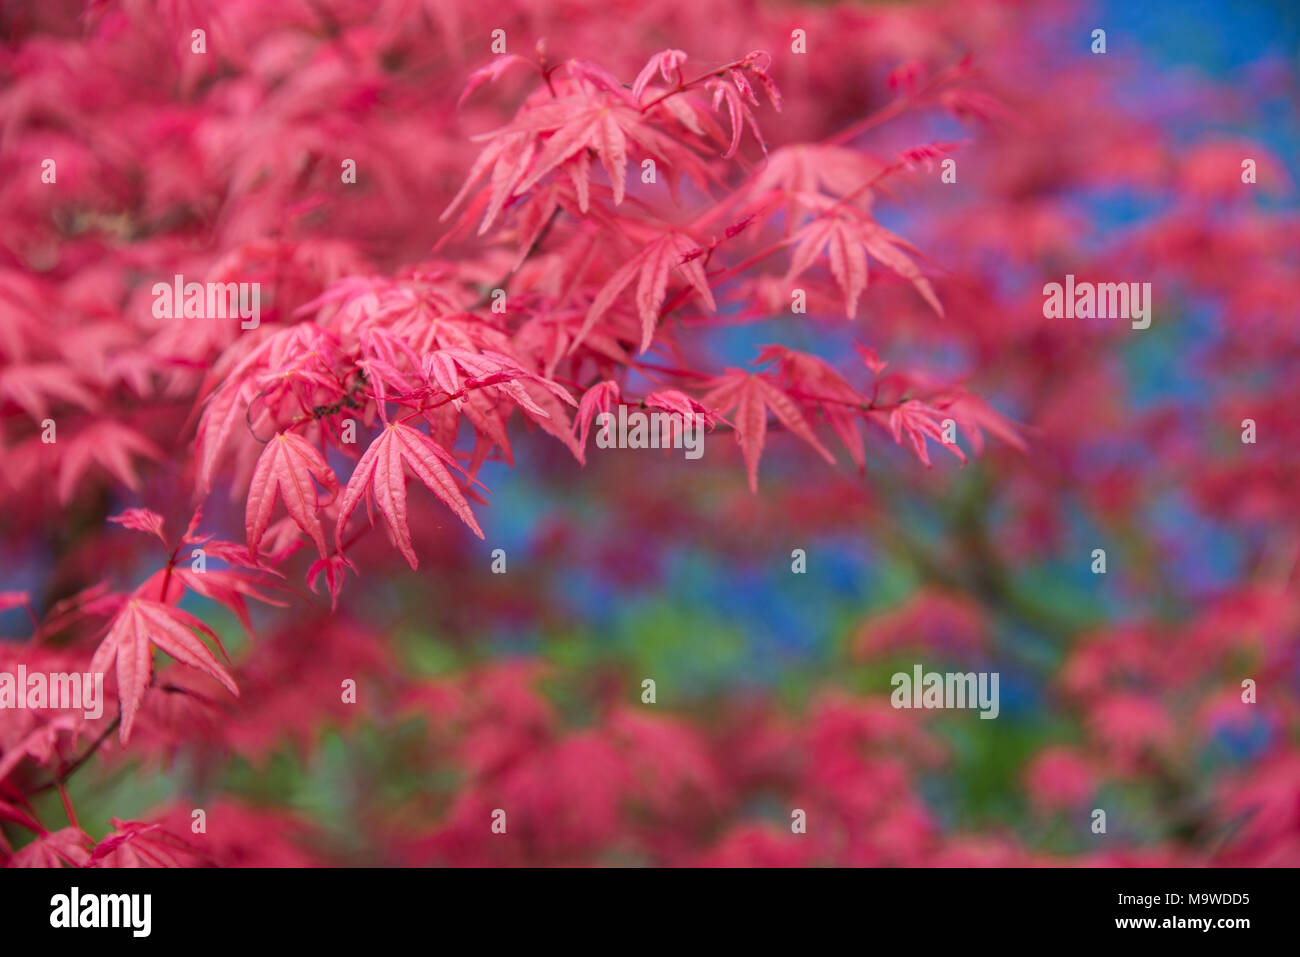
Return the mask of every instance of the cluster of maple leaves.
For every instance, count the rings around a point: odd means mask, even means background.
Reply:
[[[1254,396],[1242,387],[1296,354],[1293,334],[1275,321],[1297,282],[1276,253],[1300,237],[1294,218],[1266,216],[1224,189],[1244,150],[1282,168],[1253,142],[1175,148],[1104,106],[1112,89],[1087,70],[1037,73],[1033,20],[981,5],[919,4],[914,11],[780,6],[739,24],[725,3],[618,4],[581,22],[529,15],[508,2],[102,5],[65,20],[34,5],[16,14],[0,70],[0,412],[10,561],[45,572],[0,594],[0,610],[30,618],[25,641],[1,646],[0,670],[104,671],[117,704],[102,720],[78,712],[0,711],[0,818],[37,837],[14,852],[0,833],[0,854],[16,864],[305,862],[276,813],[231,804],[220,816],[228,846],[196,853],[181,806],[150,822],[124,821],[98,843],[81,830],[66,789],[85,764],[167,757],[179,752],[263,758],[283,734],[308,747],[321,723],[357,721],[337,700],[338,675],[394,681],[383,637],[351,623],[348,579],[364,571],[372,582],[405,570],[461,580],[468,544],[457,525],[489,539],[487,462],[515,463],[515,446],[536,431],[569,456],[535,478],[564,484],[587,463],[594,417],[622,405],[703,417],[734,490],[715,532],[747,527],[763,499],[798,521],[798,536],[835,529],[849,517],[890,528],[891,510],[863,491],[868,462],[901,446],[915,461],[891,460],[909,486],[934,443],[967,462],[962,445],[944,440],[950,418],[971,452],[999,442],[988,542],[964,528],[958,555],[929,554],[901,527],[889,538],[947,588],[920,592],[903,616],[913,630],[935,616],[988,653],[983,621],[1038,610],[972,609],[951,590],[1006,597],[993,573],[968,566],[1041,557],[1069,534],[1058,496],[1121,538],[1160,488],[1192,475],[1205,514],[1300,543],[1286,483],[1300,474],[1300,452],[1272,446],[1267,457],[1241,458],[1235,448],[1205,467],[1204,422],[1121,407],[1124,380],[1106,337],[1042,326],[1033,295],[1017,298],[998,287],[997,269],[1146,270],[1161,291],[1195,283],[1251,332],[1208,358],[1206,394],[1224,412],[1219,429],[1248,413],[1294,434],[1299,425],[1286,391]],[[439,752],[468,775],[423,838],[392,855],[413,862],[588,860],[623,841],[639,855],[682,863],[1023,859],[1015,841],[945,841],[890,749],[928,755],[921,765],[942,763],[933,743],[900,718],[832,694],[788,728],[776,714],[725,735],[612,709],[597,732],[570,731],[508,664],[442,683],[395,681],[394,692],[440,728],[455,728]],[[1295,649],[1276,636],[1294,619],[1285,579],[1239,579],[1240,590],[1213,599],[1172,589],[1173,605],[1214,610],[1195,667],[1172,679],[1157,666],[1173,632],[1167,622],[1079,630],[1073,623],[1051,633],[1082,644],[1061,664],[1065,696],[1082,711],[1097,753],[1048,751],[1030,770],[1031,789],[1045,810],[1075,806],[1107,773],[1139,778],[1189,749],[1163,693],[1182,699],[1214,682],[1236,627],[1258,634],[1262,674],[1284,675]],[[1116,184],[1169,192],[1177,210],[1086,262],[1076,214],[1058,188]],[[149,288],[174,276],[262,284],[263,321],[157,320]],[[791,843],[743,824],[712,836],[745,794],[763,788],[828,795],[819,816],[839,822],[812,842]],[[734,328],[778,317],[788,327],[845,327],[835,351],[761,342],[739,360],[717,344]],[[632,474],[601,493],[641,544],[673,530],[690,535]],[[505,792],[526,808],[523,845],[488,844],[484,815]],[[782,474],[759,495],[759,462],[787,434],[806,489],[790,488]],[[1024,431],[963,383],[976,368],[1034,422],[1032,455]],[[256,642],[234,660],[197,610],[227,611]],[[1142,440],[1150,468],[1137,480],[1113,454],[1093,454],[1116,435]],[[661,492],[687,515],[704,513],[689,466]],[[313,604],[297,585],[328,591],[331,615],[320,609],[312,628],[268,624]],[[962,160],[960,200],[924,193],[946,157]],[[899,370],[926,348],[958,348],[968,361]],[[41,795],[62,795],[68,828],[51,828],[36,810]],[[952,41],[947,24],[989,48],[1001,43],[999,67]],[[904,642],[874,628],[854,647],[864,654]],[[509,51],[485,63],[490,28],[505,24]],[[1270,756],[1287,788],[1296,780],[1294,754]],[[1222,808],[1251,802],[1253,782],[1230,789]],[[786,543],[793,519],[772,519],[772,542]],[[804,31],[816,55],[793,52],[792,31]],[[1268,720],[1294,727],[1293,700]],[[206,29],[206,53],[191,51],[196,25]],[[864,58],[883,82],[866,94]],[[652,562],[633,552],[601,565]]]
[[[936,310],[942,311],[929,283],[903,249],[909,246],[876,223],[864,207],[883,171],[868,176],[869,162],[844,162],[841,148],[799,143],[780,148],[755,176],[741,177],[716,160],[736,154],[745,122],[756,132],[756,86],[781,105],[765,54],[757,52],[688,80],[685,52],[669,49],[653,56],[629,89],[594,63],[573,59],[551,66],[540,44],[534,62],[509,53],[471,75],[465,95],[517,63],[534,70],[536,88],[509,123],[475,138],[487,142],[443,217],[463,208],[447,235],[454,237],[482,214],[478,233],[498,242],[511,263],[489,301],[454,263],[434,260],[392,279],[345,278],[294,312],[301,320],[261,337],[241,337],[221,355],[198,426],[199,490],[206,493],[226,454],[234,455],[239,479],[258,444],[262,445],[248,480],[246,531],[250,555],[284,556],[305,534],[320,554],[309,577],[325,574],[336,600],[348,562],[345,549],[348,520],[362,500],[382,515],[396,547],[414,569],[419,565],[406,520],[408,471],[481,538],[483,533],[470,508],[478,466],[490,456],[512,458],[506,423],[515,411],[568,446],[581,462],[593,416],[621,402],[730,424],[754,489],[770,415],[830,463],[835,459],[814,433],[813,415],[828,421],[861,469],[864,455],[859,422],[877,422],[928,464],[925,437],[941,441],[939,422],[949,416],[978,437],[982,425],[1019,445],[1010,423],[959,390],[882,404],[855,388],[821,358],[782,347],[758,355],[770,372],[730,369],[714,377],[689,368],[666,371],[667,385],[689,381],[696,397],[675,386],[627,397],[618,380],[652,368],[636,359],[657,343],[668,360],[674,348],[659,331],[661,319],[719,309],[711,286],[729,288],[739,309],[746,303],[745,269],[788,248],[790,284],[825,255],[851,318],[867,281],[867,252],[910,281]],[[376,434],[343,488],[324,455],[331,450],[350,456],[357,423]],[[667,188],[627,195],[628,159],[663,171]],[[672,201],[684,176],[695,185],[698,213]],[[452,452],[465,420],[474,439],[463,467]],[[740,239],[776,234],[758,255],[745,257]],[[730,142],[710,111],[726,103],[732,125]],[[334,547],[328,547],[320,514],[334,512]],[[605,169],[609,185],[591,181],[593,159]],[[878,374],[884,364],[863,348],[864,365]],[[271,521],[281,500],[293,525]],[[731,189],[720,202],[707,192]]]

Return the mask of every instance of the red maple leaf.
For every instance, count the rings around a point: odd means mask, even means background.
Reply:
[[[708,178],[708,172],[694,152],[678,139],[664,134],[628,90],[595,64],[570,59],[564,66],[565,77],[557,77],[565,91],[551,99],[532,102],[508,125],[473,138],[489,142],[471,168],[465,184],[440,217],[446,219],[491,171],[491,191],[480,235],[489,228],[510,197],[522,195],[555,170],[566,169],[576,188],[582,212],[587,212],[590,156],[597,155],[609,178],[615,205],[621,204],[626,194],[626,169],[630,146],[658,159],[666,171],[683,170],[703,184]]]
[[[866,404],[866,398],[859,393],[837,372],[824,361],[813,355],[777,345],[763,347],[757,361],[764,362],[774,359],[779,360],[781,377],[801,403],[819,405],[828,423],[844,445],[860,472],[865,469],[865,448],[859,424],[861,408]]]
[[[40,834],[37,838],[14,854],[7,866],[18,868],[52,868],[65,866],[82,867],[89,862],[91,854],[89,849],[94,842],[79,828],[70,826],[54,832]]]
[[[942,317],[943,309],[929,282],[905,251],[917,252],[911,245],[853,207],[818,197],[818,203],[828,210],[804,226],[791,239],[794,249],[786,281],[794,280],[816,261],[823,249],[828,249],[831,272],[845,295],[847,316],[856,317],[857,302],[868,281],[867,253],[910,282],[933,309]]]
[[[736,437],[746,463],[750,491],[757,492],[757,471],[763,448],[767,429],[767,409],[771,410],[783,426],[810,445],[829,463],[834,463],[834,457],[820,442],[793,399],[766,378],[740,369],[728,369],[713,388],[701,398],[700,402],[722,416],[735,407],[734,424]]]
[[[166,830],[159,824],[148,824],[136,821],[122,821],[114,817],[111,822],[115,830],[97,845],[86,867],[193,867],[210,863],[202,852],[184,840]]]
[[[888,414],[888,425],[897,444],[902,446],[904,435],[908,438],[917,457],[928,469],[931,465],[925,439],[930,438],[948,449],[965,464],[966,456],[957,444],[944,441],[942,421],[949,416],[937,409],[919,400],[908,400],[902,402]]]
[[[130,529],[156,535],[165,546],[167,544],[163,532],[163,519],[161,515],[148,509],[140,508],[132,508],[109,518],[109,521],[123,526]]]
[[[620,400],[620,387],[615,380],[605,380],[587,389],[582,398],[574,422],[575,430],[579,430],[578,437],[579,459],[585,466],[585,449],[592,422],[598,413],[612,413]]]
[[[694,255],[700,246],[681,232],[670,230],[650,242],[608,279],[591,304],[575,343],[580,342],[592,326],[607,312],[624,288],[637,278],[636,305],[642,324],[642,333],[639,351],[644,352],[652,341],[659,311],[666,295],[669,272],[675,267],[680,275],[694,288],[710,310],[716,309],[702,262]]]
[[[364,495],[368,505],[376,503],[392,531],[397,547],[413,569],[418,567],[418,560],[412,546],[408,522],[404,466],[408,468],[482,539],[485,537],[466,500],[444,463],[463,471],[448,452],[422,432],[399,422],[389,424],[367,449],[355,469],[341,499],[335,534],[341,548],[342,534],[348,519]]]
[[[107,635],[95,651],[88,671],[101,674],[116,659],[116,673],[121,714],[120,739],[124,745],[129,739],[137,709],[152,676],[153,662],[152,646],[156,646],[178,661],[212,676],[237,697],[239,693],[234,680],[191,629],[199,631],[220,646],[220,641],[213,631],[196,618],[181,609],[139,597],[129,599],[116,616]]]
[[[313,478],[333,494],[338,492],[338,480],[317,449],[296,433],[281,432],[268,442],[257,462],[248,494],[245,519],[248,547],[251,554],[256,555],[262,538],[270,522],[278,492],[284,501],[287,512],[300,529],[309,535],[323,557],[326,553],[324,532],[317,513],[320,507]]]
[[[316,593],[316,583],[323,572],[325,576],[331,600],[331,610],[337,610],[338,599],[341,592],[346,569],[351,569],[355,572],[356,568],[346,556],[341,553],[336,553],[326,558],[318,559],[309,568],[306,581],[309,588]]]

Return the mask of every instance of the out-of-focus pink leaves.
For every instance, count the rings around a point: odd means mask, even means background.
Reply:
[[[970,437],[975,452],[979,454],[983,448],[982,430],[986,430],[1003,442],[1023,453],[1028,453],[1029,449],[1020,428],[1015,423],[992,407],[987,401],[972,393],[961,393],[947,402],[947,411]]]
[[[457,106],[463,105],[464,101],[476,90],[483,85],[497,80],[511,66],[518,63],[525,63],[529,62],[522,57],[512,54],[504,54],[486,65],[472,72],[469,76],[465,86],[457,102]]]
[[[0,729],[7,732],[4,750],[0,754],[0,782],[4,781],[23,758],[30,758],[38,764],[48,763],[57,755],[59,747],[69,739],[74,740],[83,727],[84,717],[81,713],[63,711],[57,712],[47,719],[35,717],[35,711],[19,712],[24,715],[25,721],[17,727],[11,726]],[[6,709],[13,713],[15,709]]]
[[[187,564],[178,564],[173,570],[173,576],[190,591],[221,604],[233,613],[247,633],[252,634],[252,625],[245,599],[251,598],[264,604],[285,607],[287,603],[264,594],[258,587],[265,585],[265,581],[257,576],[241,570],[208,569],[197,571]],[[221,557],[219,552],[213,550],[214,557]]]
[[[0,400],[8,400],[23,409],[34,420],[39,422],[47,418],[51,399],[75,404],[84,409],[93,409],[96,400],[92,392],[70,375],[65,367],[56,363],[14,365],[0,369]]]
[[[885,164],[860,151],[840,146],[811,143],[801,143],[774,149],[749,190],[749,208],[761,206],[773,194],[784,197],[787,231],[799,224],[808,210],[816,205],[817,197],[841,199],[864,211],[870,208],[873,192],[863,188],[885,168]]]
[[[21,607],[28,604],[30,600],[30,596],[28,592],[24,591],[4,591],[0,593],[0,612],[5,611],[17,607]]]
[[[164,457],[161,449],[151,440],[132,428],[110,420],[100,420],[78,431],[69,439],[59,438],[60,452],[57,491],[60,502],[67,502],[80,481],[93,464],[97,464],[134,492],[139,486],[139,478],[132,456],[156,460]]]
[[[861,357],[865,366],[871,371],[873,375],[879,376],[888,364],[886,360],[881,360],[876,351],[855,341],[854,347]]]
[[[1091,761],[1075,749],[1061,746],[1047,748],[1037,755],[1026,769],[1024,777],[1027,792],[1034,806],[1041,812],[1074,811],[1085,806],[1096,790],[1099,776]]]

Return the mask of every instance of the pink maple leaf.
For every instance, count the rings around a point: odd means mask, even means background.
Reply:
[[[216,679],[236,697],[239,693],[234,680],[191,629],[198,631],[220,645],[216,634],[196,618],[178,608],[134,596],[126,602],[113,621],[108,634],[95,651],[88,670],[102,674],[115,659],[121,718],[119,735],[123,745],[129,740],[137,709],[152,676],[153,666],[152,647],[156,646],[181,663],[197,669]]]
[[[255,555],[269,523],[278,494],[283,498],[287,512],[300,529],[310,536],[323,557],[326,553],[324,533],[318,514],[319,504],[313,478],[334,495],[338,492],[337,478],[317,449],[296,433],[280,432],[268,442],[257,462],[248,494],[245,521],[249,553]]]
[[[750,491],[756,493],[758,464],[762,454],[767,430],[767,409],[771,410],[782,425],[812,447],[829,463],[834,463],[834,457],[818,439],[797,405],[786,393],[763,377],[740,369],[730,369],[701,400],[702,404],[722,415],[734,408],[734,430],[746,464]]]
[[[484,536],[466,500],[444,463],[461,470],[451,455],[425,434],[400,422],[389,424],[367,449],[358,463],[340,501],[335,537],[340,542],[348,519],[364,496],[368,503],[376,503],[392,531],[397,547],[413,569],[419,565],[412,545],[407,516],[405,473],[406,466],[483,540]]]

